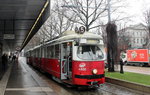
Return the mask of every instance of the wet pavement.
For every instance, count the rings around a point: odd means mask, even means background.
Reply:
[[[106,83],[102,86],[95,90],[89,89],[80,89],[68,87],[65,85],[60,84],[51,79],[49,75],[47,74],[43,74],[40,72],[34,69],[26,64],[25,57],[24,59],[23,57],[19,59],[19,64],[13,64],[11,73],[5,90],[5,94],[3,95],[150,95],[148,94],[136,91],[123,87],[107,83]]]
[[[13,63],[12,68],[8,82],[5,90],[5,94],[3,95],[57,95],[49,86],[46,82],[41,79],[39,75],[38,75],[24,63],[26,61],[20,59],[18,65],[17,63]]]
[[[5,72],[5,71],[1,69],[0,72],[0,81],[3,76]]]

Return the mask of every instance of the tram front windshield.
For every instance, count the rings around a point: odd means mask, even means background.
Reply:
[[[83,60],[100,60],[104,58],[104,55],[100,48],[96,45],[81,45],[83,46],[79,46],[77,52],[78,59],[79,58]]]

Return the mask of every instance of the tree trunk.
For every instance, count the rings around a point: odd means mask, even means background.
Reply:
[[[118,45],[117,34],[116,27],[117,26],[113,23],[108,23],[106,28],[107,36],[107,51],[108,49],[107,54],[108,69],[109,72],[114,72],[115,70],[114,69],[114,65],[117,64],[117,55],[118,47],[117,49]]]

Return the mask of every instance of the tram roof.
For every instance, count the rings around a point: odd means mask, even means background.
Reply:
[[[95,39],[100,40],[101,40],[99,44],[103,44],[102,37],[102,36],[89,32],[85,32],[84,34],[79,34],[74,31],[66,31],[59,37],[57,37],[52,40],[49,41],[43,44],[46,45],[52,43],[56,43],[54,42],[59,43],[60,41],[60,43],[64,42],[73,41],[77,39],[83,38],[84,40],[84,38],[87,39],[92,39],[97,40]],[[27,51],[31,51],[36,49],[42,46],[42,44],[39,45]]]
[[[49,41],[45,44],[47,44],[55,42],[70,41],[68,40],[72,41],[71,40],[81,39],[79,38],[86,39],[96,39],[94,40],[98,39],[96,40],[102,40],[102,36],[89,32],[86,32],[82,34],[77,33],[74,31],[65,31],[61,36],[56,38],[56,39]]]

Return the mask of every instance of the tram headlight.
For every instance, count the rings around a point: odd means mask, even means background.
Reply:
[[[97,74],[98,72],[98,70],[97,69],[93,69],[92,72],[93,74]]]

